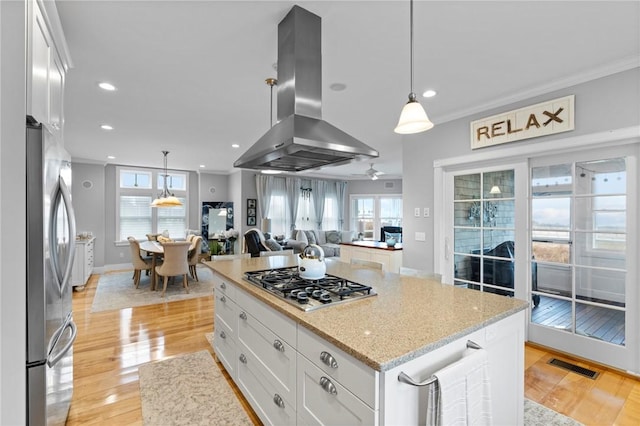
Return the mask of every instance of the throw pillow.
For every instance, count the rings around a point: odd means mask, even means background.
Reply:
[[[296,240],[302,243],[307,244],[309,243],[305,232],[301,230],[298,230],[296,235],[295,240]]]
[[[309,231],[304,231],[307,237],[308,243],[311,244],[318,244],[315,233],[313,230],[307,230]]]
[[[283,249],[281,245],[275,240],[270,238],[265,240],[265,246],[271,250],[272,251],[282,251]]]
[[[355,231],[341,231],[341,241],[344,242],[352,242],[355,238]]]
[[[326,237],[327,243],[335,244],[339,244],[342,242],[341,237],[341,232],[339,231],[326,231]]]
[[[385,232],[385,241],[389,239],[390,238],[395,238],[396,242],[398,243],[402,243],[402,234],[400,233],[393,233]]]

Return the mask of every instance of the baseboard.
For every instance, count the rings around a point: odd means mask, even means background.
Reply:
[[[101,267],[94,267],[93,272],[93,274],[103,274],[107,272],[122,270],[130,270],[134,269],[132,263],[125,263],[121,264],[113,264],[105,265]]]

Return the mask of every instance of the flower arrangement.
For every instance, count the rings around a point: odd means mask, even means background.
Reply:
[[[223,232],[224,237],[228,240],[232,241],[232,242],[236,240],[238,238],[239,234],[240,233],[232,228]]]

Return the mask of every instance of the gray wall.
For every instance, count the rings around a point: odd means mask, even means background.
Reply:
[[[199,195],[200,203],[210,201],[218,201],[222,202],[231,201],[229,198],[229,175],[212,174],[200,172],[199,177]]]
[[[402,194],[403,188],[403,183],[402,179],[383,179],[381,178],[375,181],[370,179],[362,180],[354,180],[348,181],[346,198],[349,199],[350,195],[355,194]]]
[[[433,215],[428,218],[413,216],[413,208],[418,207],[430,207],[433,211],[434,201],[434,175],[433,162],[437,160],[472,154],[469,139],[469,129],[470,121],[564,96],[575,94],[575,131],[568,132],[482,149],[483,153],[548,141],[640,125],[640,109],[638,101],[640,97],[640,67],[630,70],[553,92],[442,124],[436,123],[435,127],[427,132],[403,137],[403,195],[404,245],[403,260],[404,266],[428,270],[432,270],[434,263],[434,248],[433,244],[434,226]],[[415,241],[413,237],[416,232],[426,232],[426,242]]]
[[[88,232],[92,232],[96,238],[94,246],[94,264],[98,266],[104,265],[105,251],[105,223],[106,219],[105,214],[105,166],[100,164],[86,164],[73,162],[72,167],[72,197],[76,218],[76,225],[77,233]]]

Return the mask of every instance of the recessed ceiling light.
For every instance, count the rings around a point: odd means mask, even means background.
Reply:
[[[113,130],[113,127],[112,126],[107,124],[104,124],[100,126],[103,130]]]
[[[201,168],[204,168],[206,166],[202,164],[198,166]]]
[[[97,85],[102,89],[108,91],[115,91],[116,89],[117,88],[113,85],[107,82],[102,82]]]
[[[117,157],[110,155],[108,155],[107,158],[110,159],[114,159]]]
[[[232,148],[238,148],[241,146],[238,144],[232,144]]]
[[[334,83],[329,86],[331,90],[338,91],[342,91],[346,89],[346,84],[340,83]]]
[[[424,92],[423,93],[423,97],[427,98],[434,97],[437,93],[435,90],[429,89]]]

